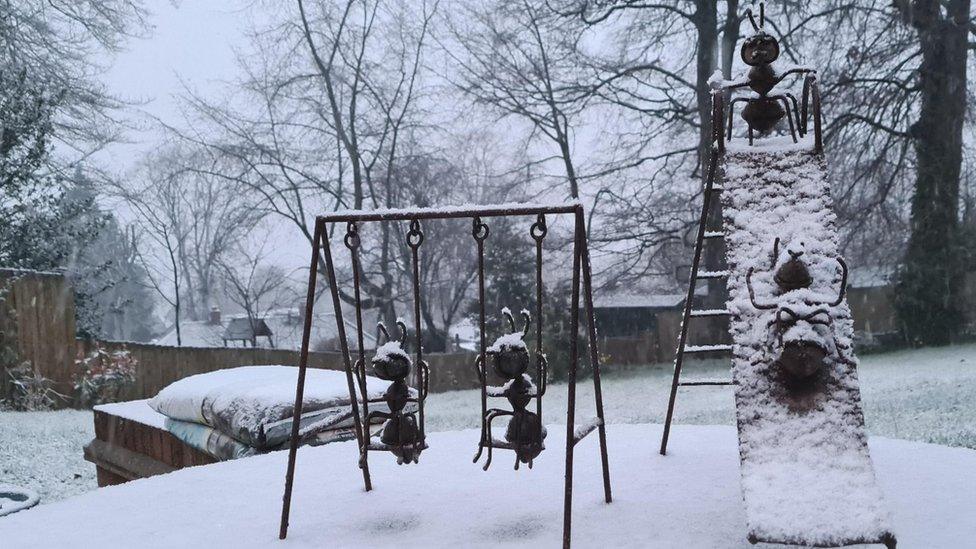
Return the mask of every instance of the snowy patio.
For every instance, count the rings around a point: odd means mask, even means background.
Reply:
[[[276,541],[286,454],[282,452],[192,469],[107,488],[0,520],[0,536],[5,546],[17,548],[79,546],[79,531],[98,532],[99,547],[131,546],[136,539],[140,547],[292,547],[555,546],[560,542],[562,473],[561,429],[550,429],[550,449],[539,458],[534,469],[515,472],[502,464],[484,473],[469,461],[479,438],[476,430],[433,434],[419,465],[399,468],[393,459],[371,459],[375,490],[364,494],[355,464],[357,452],[354,444],[344,443],[300,450],[289,540]],[[614,425],[608,431],[615,498],[611,505],[602,503],[596,438],[577,447],[574,540],[578,547],[748,547],[740,488],[735,429],[722,426],[676,426],[669,457],[657,455],[660,425]],[[893,515],[901,547],[959,547],[976,536],[972,513],[976,503],[976,451],[873,437],[870,445],[880,482]]]

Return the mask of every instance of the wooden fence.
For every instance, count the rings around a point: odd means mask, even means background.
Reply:
[[[55,389],[63,393],[71,391],[70,381],[76,352],[74,292],[69,282],[62,274],[4,269],[0,269],[0,346],[8,347],[15,352],[17,363],[28,362],[32,364],[35,371],[57,382]],[[0,382],[0,387],[7,385]]]
[[[261,348],[208,348],[163,346],[148,344],[113,342],[97,342],[78,340],[78,352],[88,354],[96,343],[109,351],[127,349],[138,365],[135,382],[120,394],[120,399],[127,400],[149,398],[155,395],[168,384],[188,376],[239,366],[275,364],[297,366],[299,359],[299,351]],[[474,369],[474,353],[439,353],[424,355],[431,369],[430,385],[431,391],[438,392],[477,387],[478,381]],[[312,352],[309,356],[309,367],[343,370],[343,362],[341,352]]]

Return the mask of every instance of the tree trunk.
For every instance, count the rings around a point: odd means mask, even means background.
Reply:
[[[970,0],[916,0],[912,2],[894,2],[905,18],[917,31],[922,57],[919,72],[921,102],[918,121],[911,128],[917,159],[916,185],[912,202],[910,239],[898,283],[897,308],[906,336],[912,344],[945,344],[951,342],[960,329],[962,316],[959,300],[964,276],[965,250],[959,234],[959,194],[962,157],[962,134],[966,103],[967,38]],[[947,7],[947,16],[942,16],[940,3]]]
[[[717,5],[716,0],[697,0],[697,9],[695,15],[695,22],[697,33],[696,95],[700,126],[699,137],[699,165],[704,173],[709,161],[712,138],[711,113],[711,89],[708,81],[717,66],[716,61],[716,53],[718,36]]]
[[[699,138],[699,167],[704,181],[706,177],[711,155],[713,138],[712,129],[712,108],[711,87],[708,82],[718,65],[717,53],[719,36],[717,11],[718,3],[714,0],[698,0],[696,15],[697,40],[696,94],[700,125]],[[705,281],[707,292],[702,304],[705,308],[716,309],[724,307],[727,296],[725,281],[720,279],[710,279]],[[704,242],[702,265],[701,270],[720,270],[724,264],[724,249],[717,240]],[[719,316],[708,320],[703,341],[715,342],[724,337],[727,332],[727,321]],[[710,221],[709,229],[717,229],[722,220],[721,205],[716,196],[711,204],[709,215]],[[737,30],[732,35],[737,36]]]

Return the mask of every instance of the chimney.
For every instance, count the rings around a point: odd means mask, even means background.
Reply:
[[[210,311],[209,316],[209,324],[214,325],[221,325],[221,311],[217,306],[213,306]]]

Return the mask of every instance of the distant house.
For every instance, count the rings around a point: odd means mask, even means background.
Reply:
[[[292,308],[268,310],[252,322],[245,314],[226,315],[222,316],[219,310],[213,310],[206,321],[184,321],[180,323],[181,345],[189,347],[248,347],[252,346],[294,350],[301,349],[304,324],[303,310]],[[309,348],[320,351],[335,351],[340,350],[337,324],[334,315],[330,313],[314,313]],[[161,345],[177,346],[177,333],[174,325],[154,343]],[[346,318],[344,323],[346,335],[352,349],[356,349],[356,323]],[[365,329],[363,336],[365,349],[371,349],[376,347],[375,329]],[[366,322],[366,327],[375,326],[375,322]]]
[[[230,343],[239,342],[244,346],[258,347],[258,338],[265,338],[269,344],[270,347],[274,348],[274,334],[263,318],[251,319],[244,317],[242,318],[233,318],[228,321],[222,337],[225,347]]]
[[[659,313],[666,311],[677,311],[683,304],[686,296],[681,294],[623,293],[601,292],[594,295],[594,314],[600,337],[630,337],[655,331],[657,327]]]

